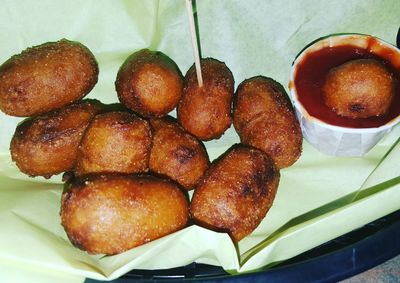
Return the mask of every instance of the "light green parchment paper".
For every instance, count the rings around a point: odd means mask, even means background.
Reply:
[[[85,277],[108,280],[116,278],[132,269],[149,269],[170,268],[196,262],[220,265],[231,273],[251,272],[280,262],[365,224],[400,208],[400,142],[400,127],[396,127],[386,136],[364,158],[340,158],[323,155],[305,142],[300,160],[293,166],[281,171],[281,180],[277,196],[270,211],[257,229],[235,246],[227,235],[192,226],[119,255],[106,257],[90,255],[73,247],[60,224],[59,211],[62,186],[59,175],[49,180],[28,177],[20,173],[10,159],[9,144],[16,126],[22,119],[0,114],[0,264],[19,266],[26,272],[36,270],[64,276],[64,280],[81,280]],[[299,51],[312,40],[331,33],[352,32],[371,34],[393,43],[399,26],[400,5],[397,0],[346,0],[264,1],[196,0],[202,56],[223,60],[233,72],[236,86],[246,78],[258,75],[272,77],[287,87],[291,63]],[[129,54],[141,48],[159,50],[170,56],[185,73],[193,61],[184,0],[137,1],[133,0],[59,1],[21,1],[2,0],[0,11],[0,63],[29,46],[65,38],[82,42],[92,50],[98,61],[100,69],[99,81],[88,97],[99,99],[106,103],[117,102],[114,81],[118,68]],[[220,140],[205,143],[212,160],[240,139],[231,127]]]

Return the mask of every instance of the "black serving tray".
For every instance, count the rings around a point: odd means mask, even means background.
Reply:
[[[133,270],[121,277],[109,282],[116,283],[149,282],[275,282],[336,282],[362,272],[380,264],[395,256],[400,254],[400,210],[397,211],[317,247],[286,261],[272,268],[261,271],[239,275],[229,275],[220,267],[194,263],[181,267],[162,270]],[[103,282],[87,278],[84,283],[97,283]]]

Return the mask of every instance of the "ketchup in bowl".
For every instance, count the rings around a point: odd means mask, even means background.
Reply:
[[[304,138],[312,145],[322,152],[333,156],[362,156],[378,143],[381,138],[400,122],[400,50],[394,46],[370,35],[356,34],[340,34],[324,37],[316,40],[303,49],[295,59],[291,70],[289,88],[294,104],[295,111],[301,126]],[[331,70],[351,61],[360,59],[372,59],[378,61],[392,74],[395,87],[393,97],[389,107],[385,113],[379,116],[372,116],[365,118],[359,118],[340,116],[324,103],[323,87],[327,76]]]
[[[327,47],[312,53],[306,55],[302,61],[298,64],[297,71],[294,81],[297,89],[298,99],[310,115],[317,118],[326,123],[337,126],[353,128],[367,128],[380,127],[400,115],[400,88],[397,82],[393,101],[387,113],[383,115],[366,118],[360,118],[354,119],[338,115],[325,105],[322,96],[322,87],[329,71],[333,68],[354,59],[373,59],[381,61],[394,75],[395,78],[400,78],[400,70],[396,68],[388,61],[383,58],[372,53],[367,49],[349,45],[333,47]],[[391,56],[388,52],[387,56]]]

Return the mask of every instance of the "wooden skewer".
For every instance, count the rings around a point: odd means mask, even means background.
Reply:
[[[186,0],[186,5],[189,23],[190,32],[192,45],[193,52],[196,70],[198,84],[200,88],[201,87],[203,86],[203,81],[201,68],[199,51],[197,39],[196,35],[196,31],[194,22],[194,18],[192,4],[192,0]]]

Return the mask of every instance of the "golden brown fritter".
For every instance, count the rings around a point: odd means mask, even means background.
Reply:
[[[290,101],[284,89],[280,84],[269,78],[258,76],[244,81],[239,85],[235,94],[233,110],[233,124],[242,142],[260,149],[272,157],[278,168],[284,168],[293,164],[301,156],[302,142],[302,136],[301,129]]]
[[[132,175],[102,174],[89,176],[81,179],[73,179],[71,183],[68,182],[62,195],[61,208],[61,222],[72,244],[81,249],[91,254],[117,254],[179,230],[186,226],[189,218],[189,205],[187,196],[172,182],[168,180],[148,175]]]
[[[272,204],[278,187],[280,176],[279,171],[267,154],[260,150],[239,144],[232,147],[223,155],[214,162],[196,188],[191,203],[191,215],[196,223],[207,228],[218,231],[228,232],[234,241],[237,242],[252,232],[259,224],[265,216]]]
[[[377,60],[371,59],[357,59],[345,63],[329,71],[323,86],[323,97],[326,105],[339,115],[351,118],[365,118],[373,116],[379,116],[385,114],[389,108],[393,99],[395,91],[395,80],[392,73],[387,69],[385,65]]]
[[[228,67],[224,63],[212,58],[201,59],[201,66],[203,81],[203,86],[199,88],[195,68],[193,64],[186,74],[184,80],[184,88],[182,97],[177,109],[177,117],[180,124],[189,132],[201,140],[210,140],[219,138],[230,126],[232,121],[231,112],[232,101],[234,92],[234,79],[232,74]]]
[[[187,190],[192,190],[209,166],[209,159],[205,148],[201,141],[185,131],[177,122],[170,117],[166,117],[162,119],[154,119],[150,120],[153,130],[153,142],[150,156],[149,167],[153,172],[167,176],[178,183]]]
[[[118,111],[114,111],[97,115],[92,121],[85,132],[79,147],[77,164],[75,170],[76,175],[82,175],[90,173],[103,172],[135,173],[147,171],[152,138],[151,129],[149,122],[132,113]]]
[[[72,169],[76,162],[78,147],[84,132],[90,121],[103,107],[97,100],[87,100],[67,106],[39,116],[25,120],[18,125],[11,141],[10,149],[12,158],[16,163],[17,167],[23,172],[31,176],[43,176],[47,178],[65,171]]]
[[[151,51],[147,49],[143,49],[134,53],[128,57],[118,72],[115,84],[119,99],[126,107],[140,114],[145,117],[162,117],[172,110],[176,107],[182,95],[183,81],[182,75],[178,67],[172,59],[160,52]]]
[[[0,109],[8,115],[24,117],[42,114],[64,106],[80,99],[90,92],[96,83],[98,78],[98,65],[93,55],[88,48],[79,43],[64,39],[56,42],[50,42],[27,49],[21,53],[12,57],[0,66]]]

